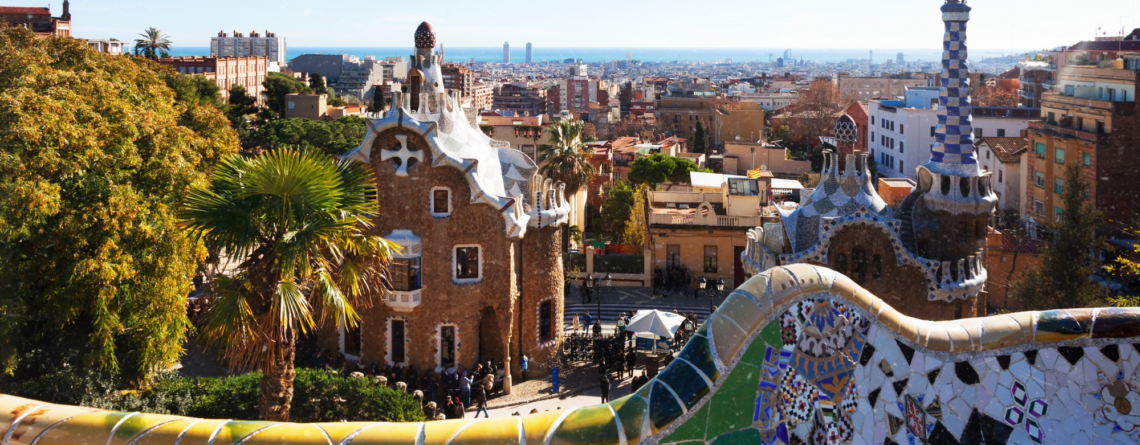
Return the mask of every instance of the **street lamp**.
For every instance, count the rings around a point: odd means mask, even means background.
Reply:
[[[608,272],[603,281],[603,286],[598,290],[597,301],[597,319],[600,321],[602,318],[601,299],[602,293],[608,293],[612,286],[612,277]]]
[[[724,283],[723,279],[719,279],[714,283],[704,277],[699,280],[699,287],[703,293],[704,291],[709,298],[710,310],[710,317],[713,311],[713,302],[715,296],[723,291],[725,283]]]

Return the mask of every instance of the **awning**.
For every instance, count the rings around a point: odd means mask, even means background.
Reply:
[[[771,181],[771,189],[782,190],[803,190],[804,188],[800,182],[796,180],[780,179],[773,178]]]

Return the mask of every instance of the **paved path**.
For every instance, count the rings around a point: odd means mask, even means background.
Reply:
[[[524,415],[530,413],[533,408],[541,412],[592,406],[601,403],[600,388],[594,387],[585,391],[563,399],[558,398],[534,402],[518,406],[495,409],[489,409],[488,412],[492,418],[507,417],[516,412]],[[629,378],[619,382],[616,378],[612,378],[611,398],[616,399],[630,394]],[[471,418],[474,414],[469,411],[466,417]]]

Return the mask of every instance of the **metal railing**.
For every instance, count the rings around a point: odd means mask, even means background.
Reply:
[[[662,214],[650,214],[649,223],[652,225],[687,225],[748,228],[756,227],[762,225],[762,218],[758,216],[752,217],[728,216],[718,216],[710,218],[698,217],[694,215]]]

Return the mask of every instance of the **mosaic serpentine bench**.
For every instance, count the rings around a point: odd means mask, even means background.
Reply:
[[[278,443],[325,445],[372,444],[677,444],[868,443],[880,444],[1135,443],[1140,439],[1140,343],[1140,309],[1088,309],[1022,313],[947,322],[931,322],[905,317],[843,276],[814,266],[794,265],[758,275],[734,292],[671,364],[658,377],[636,393],[604,405],[518,417],[402,424],[374,423],[290,424],[253,421],[191,419],[171,416],[113,412],[43,403],[0,394],[0,445],[248,445]]]

